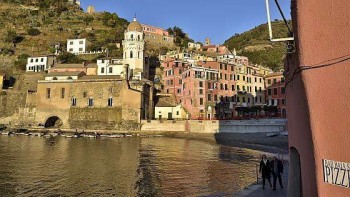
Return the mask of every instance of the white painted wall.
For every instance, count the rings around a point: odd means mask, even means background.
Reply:
[[[50,67],[48,63],[48,57],[42,56],[40,57],[30,57],[27,59],[26,72],[39,72],[46,71],[50,69]]]
[[[124,72],[123,60],[121,59],[115,59],[107,60],[99,59],[101,60],[97,60],[97,64],[98,68],[97,75],[103,76],[104,75],[114,75],[112,76],[118,75],[122,75],[123,70]]]
[[[155,119],[159,119],[161,115],[162,119],[168,119],[168,113],[172,113],[172,118],[175,119],[186,119],[186,113],[182,107],[180,106],[182,105],[179,105],[175,107],[155,107]]]
[[[75,54],[85,53],[86,51],[87,44],[87,40],[85,39],[68,39],[67,42],[67,52],[69,52]]]

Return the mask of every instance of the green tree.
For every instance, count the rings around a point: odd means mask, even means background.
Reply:
[[[15,64],[14,62],[15,69],[22,70],[26,70],[26,66],[28,57],[31,57],[27,54],[22,54],[19,56],[18,57],[17,61],[15,61]]]
[[[71,63],[83,63],[84,61],[84,60],[73,54],[66,52],[64,52],[57,56],[57,59],[59,62],[68,64]]]
[[[41,34],[41,31],[38,29],[32,27],[27,30],[27,34],[31,36],[36,36]]]

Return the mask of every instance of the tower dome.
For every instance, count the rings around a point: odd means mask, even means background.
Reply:
[[[128,31],[134,31],[143,32],[143,28],[142,25],[138,22],[136,17],[135,16],[132,22],[131,22],[127,28]]]

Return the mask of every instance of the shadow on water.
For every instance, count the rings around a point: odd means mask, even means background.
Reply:
[[[156,161],[156,157],[154,153],[154,147],[150,145],[145,146],[147,147],[141,147],[139,151],[140,157],[139,166],[138,164],[137,172],[139,176],[139,178],[136,182],[135,190],[136,188],[137,190],[137,195],[140,196],[162,196],[161,194],[161,190],[159,189],[161,184],[161,180],[159,176],[159,172]]]

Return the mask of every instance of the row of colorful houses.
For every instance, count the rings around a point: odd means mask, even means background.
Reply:
[[[190,58],[169,58],[162,61],[163,76],[162,77],[162,89],[163,93],[174,95],[176,99],[177,104],[181,104],[188,113],[189,119],[236,119],[250,117],[260,117],[269,116],[286,117],[285,105],[284,78],[281,72],[274,73],[268,68],[258,65],[250,65],[247,58],[235,55],[231,56],[223,57],[219,60],[215,59],[210,59],[209,61],[201,60],[197,61]],[[196,54],[192,54],[190,57],[196,56]]]

